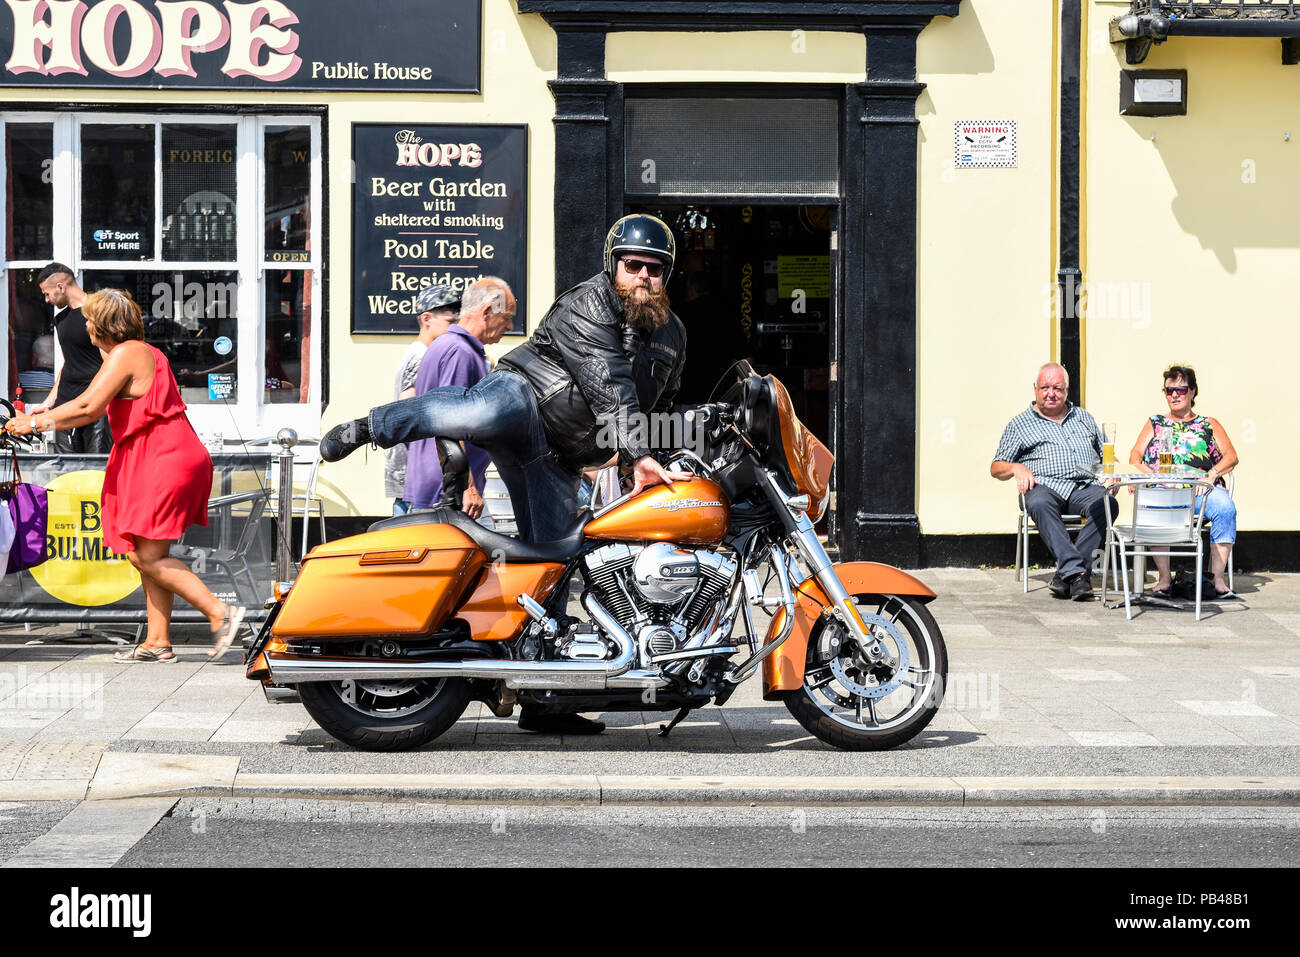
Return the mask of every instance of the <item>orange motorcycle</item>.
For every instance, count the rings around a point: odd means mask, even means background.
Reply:
[[[482,700],[500,717],[526,702],[553,712],[677,711],[662,735],[696,707],[725,703],[741,682],[761,671],[765,700],[781,700],[804,728],[824,742],[849,750],[885,750],[910,740],[930,722],[941,702],[948,664],[944,640],[926,605],[936,595],[919,580],[891,566],[869,562],[831,563],[813,527],[826,510],[832,455],[798,420],[785,387],[741,362],[725,377],[711,402],[688,412],[686,426],[695,447],[673,452],[669,462],[692,478],[620,498],[594,513],[582,512],[563,539],[531,544],[487,530],[451,506],[377,522],[364,534],[323,544],[307,554],[295,583],[278,585],[267,620],[247,654],[247,677],[261,682],[269,700],[300,701],[324,730],[355,748],[392,751],[418,747],[452,727],[472,700]],[[464,470],[448,462],[449,501],[458,501],[454,481]],[[754,625],[757,608],[772,612],[765,633]],[[574,584],[581,590],[575,608],[569,605]]]

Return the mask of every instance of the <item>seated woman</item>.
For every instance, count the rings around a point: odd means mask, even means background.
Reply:
[[[1163,373],[1164,391],[1169,410],[1168,415],[1153,415],[1145,424],[1131,452],[1130,463],[1145,472],[1156,472],[1162,440],[1169,443],[1175,468],[1201,470],[1216,487],[1205,502],[1204,515],[1211,523],[1211,563],[1215,599],[1235,598],[1223,577],[1236,535],[1236,507],[1222,480],[1240,461],[1221,423],[1217,419],[1193,413],[1193,408],[1198,392],[1195,370],[1174,364]],[[1171,597],[1170,559],[1166,556],[1153,556],[1160,576],[1152,595],[1164,598]]]

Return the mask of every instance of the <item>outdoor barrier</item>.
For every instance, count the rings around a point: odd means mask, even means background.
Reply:
[[[0,622],[81,623],[146,622],[144,595],[138,574],[125,557],[112,552],[103,541],[100,495],[107,455],[19,455],[23,479],[48,488],[49,516],[45,562],[29,570],[8,574],[0,584]],[[273,579],[273,514],[266,485],[271,453],[213,452],[214,476],[209,501],[209,525],[192,527],[170,554],[186,562],[219,599],[247,606],[249,618],[264,618],[263,602],[270,595]],[[204,617],[178,597],[172,621],[202,623]]]

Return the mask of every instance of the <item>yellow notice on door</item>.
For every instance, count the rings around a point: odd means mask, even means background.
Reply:
[[[777,275],[778,297],[784,299],[794,298],[797,290],[801,290],[807,299],[825,299],[830,297],[831,289],[830,264],[829,256],[806,255],[808,256],[777,256]]]
[[[140,576],[124,557],[113,553],[103,541],[101,505],[100,499],[104,476],[103,471],[85,470],[61,474],[47,485],[49,512],[45,562],[30,570],[37,584],[56,599],[69,604],[89,607],[112,604],[128,596],[140,586]]]

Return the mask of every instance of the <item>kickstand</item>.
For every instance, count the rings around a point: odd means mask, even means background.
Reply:
[[[657,736],[661,738],[667,738],[671,732],[693,709],[689,707],[683,707],[667,725],[660,725],[660,729]]]

